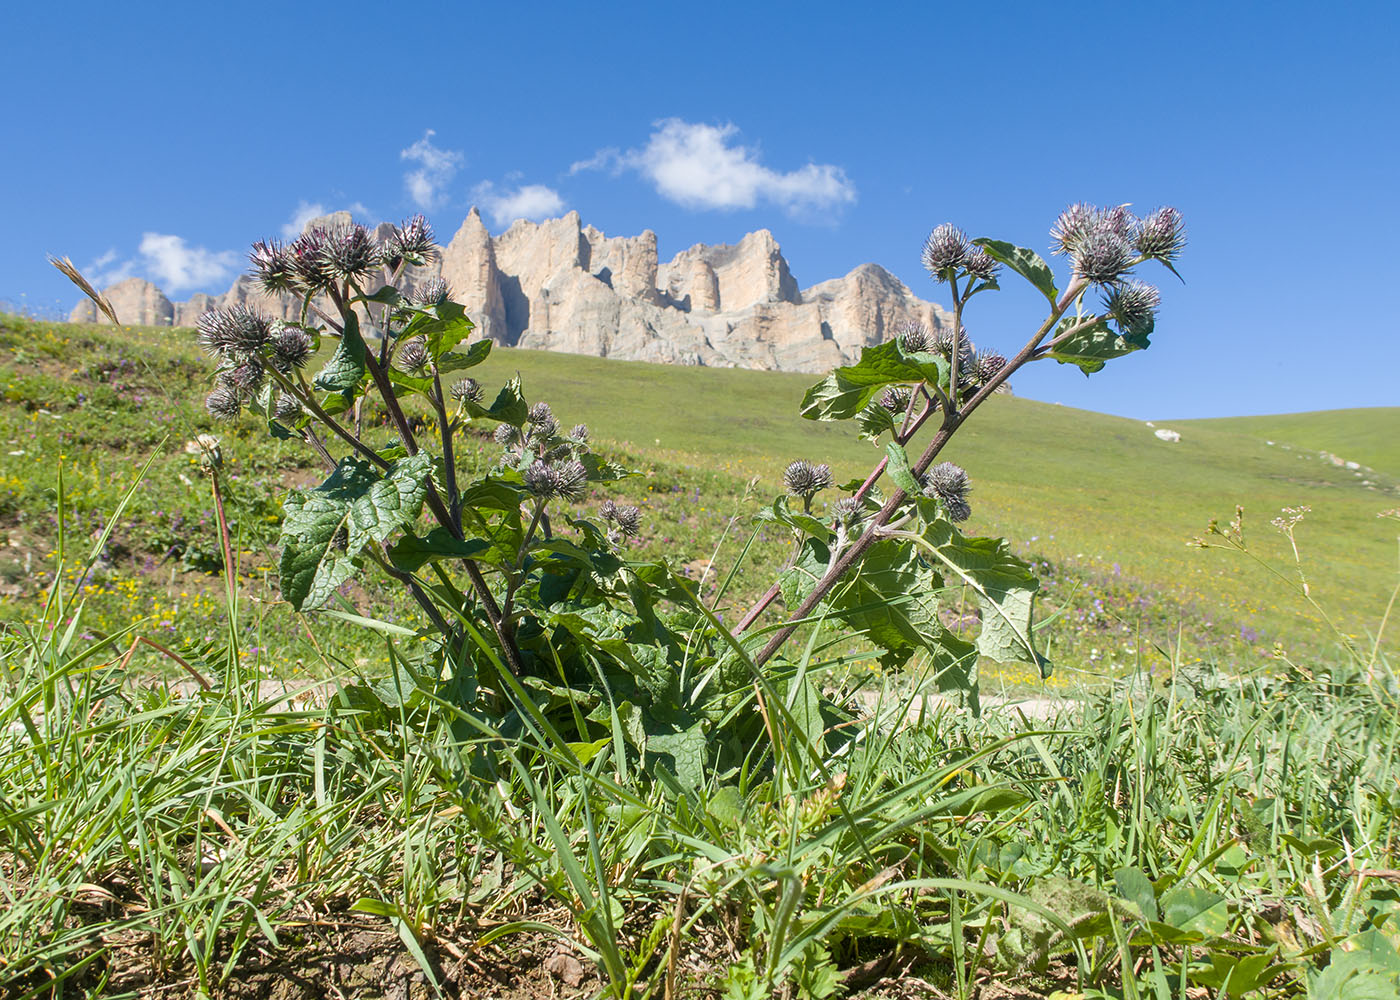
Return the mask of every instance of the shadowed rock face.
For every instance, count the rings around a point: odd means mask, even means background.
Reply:
[[[654,362],[815,372],[856,360],[862,347],[888,340],[903,323],[920,322],[934,330],[951,321],[941,308],[918,298],[892,274],[875,264],[863,264],[847,275],[801,291],[770,231],[751,232],[735,245],[696,245],[659,264],[656,235],[648,230],[635,237],[609,237],[582,222],[576,212],[538,223],[521,220],[493,238],[474,207],[433,265],[412,270],[414,284],[441,275],[485,336],[503,345]],[[188,302],[171,303],[154,285],[133,277],[106,291],[124,323],[190,326],[205,309],[245,304],[281,318],[296,319],[301,305],[288,297],[266,297],[243,275],[222,296],[194,295]],[[75,322],[96,322],[96,310],[84,301],[69,316]],[[310,221],[307,227],[347,225],[349,214],[339,213]]]

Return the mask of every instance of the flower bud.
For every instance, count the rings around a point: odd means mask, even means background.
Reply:
[[[296,290],[299,281],[292,257],[285,245],[276,240],[255,242],[249,252],[252,274],[263,290],[273,295]]]
[[[627,505],[618,505],[609,500],[603,505],[602,514],[605,520],[614,525],[618,533],[624,537],[632,537],[639,533],[641,518],[641,512],[638,507]]]
[[[450,296],[448,284],[442,277],[432,277],[412,296],[415,304],[422,308],[429,308],[439,305],[448,300]]]
[[[896,335],[902,350],[906,353],[919,353],[929,351],[931,344],[931,340],[928,328],[918,321],[911,321],[904,324]]]
[[[369,273],[380,264],[378,248],[365,226],[357,223],[327,233],[322,245],[323,267],[328,274],[341,279],[359,278]]]
[[[1110,229],[1106,228],[1089,233],[1083,237],[1071,252],[1075,273],[1096,284],[1107,285],[1118,281],[1131,267],[1135,260],[1133,249],[1126,240]]]
[[[288,393],[282,391],[277,397],[274,409],[274,417],[279,420],[289,422],[298,418],[302,415],[303,409],[302,405],[295,397]]]
[[[451,398],[461,401],[480,402],[483,394],[482,385],[475,379],[468,376],[454,383],[448,391]]]
[[[265,378],[265,367],[259,359],[250,358],[224,372],[224,384],[235,392],[241,400],[250,400],[261,388]]]
[[[1156,210],[1140,222],[1133,237],[1134,246],[1143,257],[1168,262],[1176,260],[1187,244],[1182,214],[1174,208],[1167,206]]]
[[[974,361],[973,368],[975,381],[979,384],[985,384],[990,381],[1004,369],[1008,363],[1005,357],[994,352],[979,352]]]
[[[966,472],[960,467],[950,462],[943,462],[931,469],[925,479],[923,492],[926,497],[935,498],[941,503],[951,521],[960,522],[967,520],[972,513],[967,500],[970,489],[970,483]]]
[[[424,265],[438,256],[438,250],[435,244],[432,229],[423,215],[419,214],[404,222],[403,226],[395,226],[381,248],[383,262],[392,268],[398,267],[401,263]]]
[[[924,243],[921,260],[924,267],[940,284],[953,278],[965,261],[969,246],[966,235],[954,225],[946,223],[934,229]]]
[[[242,305],[226,309],[210,310],[201,315],[196,323],[201,342],[210,354],[229,360],[237,360],[256,353],[267,343],[271,328],[268,318]]]
[[[890,386],[878,398],[877,402],[879,406],[893,414],[901,414],[906,411],[913,394],[909,388],[904,386]]]
[[[287,253],[292,267],[302,288],[313,291],[325,291],[335,285],[335,274],[327,264],[331,236],[325,229],[315,228],[302,234],[287,247]]]
[[[807,501],[820,491],[833,485],[833,480],[829,465],[825,464],[814,464],[801,459],[791,463],[786,469],[783,477],[784,485],[790,493]]]
[[[228,420],[236,418],[241,411],[241,402],[237,394],[231,389],[224,385],[219,385],[206,397],[206,408],[211,415],[220,420]]]
[[[989,281],[995,278],[1000,268],[1000,263],[993,258],[985,249],[979,246],[971,246],[963,263],[964,270],[970,275],[980,281]]]
[[[426,343],[421,337],[414,337],[400,345],[396,357],[397,368],[407,373],[413,374],[421,372],[429,363],[431,359]]]
[[[1141,282],[1131,280],[1121,282],[1113,287],[1103,303],[1103,310],[1114,319],[1123,333],[1131,335],[1151,333],[1155,320],[1155,314],[1160,302],[1160,295],[1156,288]]]
[[[310,337],[303,329],[284,323],[274,323],[270,341],[273,354],[272,359],[275,369],[285,374],[306,364],[312,353],[312,342]]]

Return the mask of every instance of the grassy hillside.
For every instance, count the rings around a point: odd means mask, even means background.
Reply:
[[[1276,562],[1292,555],[1268,522],[1284,506],[1312,506],[1298,533],[1315,595],[1356,635],[1379,620],[1395,576],[1395,532],[1375,514],[1397,506],[1397,471],[1356,474],[1317,457],[1315,447],[1385,468],[1386,435],[1375,433],[1377,410],[1257,419],[1297,431],[1270,446],[1250,421],[1183,421],[1181,443],[1167,444],[1138,422],[1006,396],[989,401],[946,454],[966,467],[974,482],[972,531],[1004,535],[1043,568],[1046,612],[1060,613],[1046,634],[1065,677],[1126,664],[1152,646],[1182,646],[1181,656],[1250,661],[1282,639],[1293,650],[1315,650],[1322,641],[1311,613],[1287,587],[1257,567],[1225,553],[1187,547],[1212,517],[1226,522],[1243,503],[1250,546]],[[283,652],[276,661],[323,672],[383,656],[376,638],[342,630],[332,643],[315,643],[267,585],[275,570],[280,495],[286,484],[318,482],[319,469],[300,443],[270,441],[251,418],[218,426],[202,410],[208,367],[189,331],[79,327],[0,318],[0,379],[6,402],[0,424],[0,617],[19,618],[45,586],[57,539],[56,470],[63,465],[68,545],[88,545],[144,462],[166,440],[92,576],[85,580],[94,628],[115,628],[141,615],[148,634],[195,642],[214,632],[222,612],[215,573],[219,564],[208,489],[182,444],[199,432],[219,433],[230,474],[231,509],[244,545],[241,566],[249,593],[260,600],[262,643]],[[864,475],[881,453],[846,426],[808,422],[797,415],[798,401],[815,376],[662,366],[538,352],[499,350],[474,374],[490,387],[520,371],[530,400],[548,400],[563,423],[586,422],[598,442],[644,474],[616,491],[649,510],[638,552],[669,557],[699,575],[727,524],[733,527],[715,567],[725,574],[750,528],[747,515],[775,491],[784,465],[798,457],[831,463],[839,481]],[[770,529],[760,536],[726,606],[730,615],[767,586],[786,554],[786,539]],[[480,435],[466,439],[460,460],[476,467],[493,462],[496,446]],[[393,597],[371,590],[354,597],[364,607],[396,612]]]
[[[1276,415],[1179,422],[1188,425],[1230,432],[1314,452],[1325,451],[1345,461],[1353,461],[1393,477],[1400,477],[1400,407],[1377,407]]]

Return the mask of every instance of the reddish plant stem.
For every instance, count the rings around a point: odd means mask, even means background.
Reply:
[[[1083,292],[1088,283],[1082,278],[1074,278],[1038,331],[1012,360],[971,398],[960,412],[946,411],[942,425],[913,467],[915,476],[921,476],[964,421],[1020,367],[1033,358],[1040,343],[1054,327],[1070,304]],[[754,660],[755,666],[762,666],[795,632],[799,624],[820,604],[835,585],[862,557],[879,536],[878,529],[887,523],[908,497],[903,490],[897,489],[860,536],[843,555],[838,558],[783,627],[773,634]]]

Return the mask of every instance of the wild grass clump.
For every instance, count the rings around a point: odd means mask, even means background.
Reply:
[[[300,300],[295,323],[242,308],[212,312],[199,325],[215,374],[205,408],[219,420],[253,419],[275,439],[303,446],[327,471],[321,486],[290,488],[282,506],[278,584],[282,599],[308,622],[339,621],[379,637],[388,669],[298,692],[269,683],[247,642],[236,528],[227,513],[226,444],[193,438],[199,481],[212,500],[226,619],[206,644],[172,649],[133,626],[84,639],[85,593],[68,587],[61,478],[56,568],[39,620],[4,632],[0,748],[0,849],[8,908],[0,918],[0,973],[12,995],[118,994],[173,987],[194,995],[253,995],[293,968],[320,993],[328,982],[462,996],[507,973],[549,989],[511,954],[524,943],[549,956],[549,975],[607,996],[825,997],[875,990],[891,975],[934,996],[977,997],[991,981],[1024,995],[1116,996],[1371,995],[1396,983],[1393,873],[1397,722],[1393,680],[1378,638],[1366,661],[1349,645],[1336,665],[1269,675],[1188,669],[1169,658],[1092,695],[1038,706],[1045,718],[979,711],[979,661],[1017,662],[1049,675],[1036,639],[1034,570],[1002,540],[963,534],[977,496],[972,475],[940,454],[974,412],[1025,364],[1051,358],[1089,372],[1147,345],[1160,295],[1130,274],[1151,260],[1172,268],[1185,242],[1179,214],[1073,206],[1051,234],[1072,267],[1064,288],[1035,252],[940,225],[925,243],[924,266],[953,296],[949,329],[908,328],[810,388],[803,416],[854,422],[886,455],[867,477],[840,484],[821,454],[793,459],[757,521],[790,540],[775,583],[729,626],[719,618],[734,572],[705,595],[664,560],[633,560],[625,543],[647,523],[640,507],[609,497],[593,511],[580,504],[629,474],[513,379],[493,395],[469,375],[492,351],[442,284],[412,278],[436,250],[425,222],[411,219],[379,243],[361,226],[253,247],[253,271],[265,290]],[[963,325],[968,305],[1006,270],[1017,272],[1046,297],[1049,312],[1014,356],[975,350]],[[376,573],[404,593],[417,613],[395,620],[358,614],[345,593]],[[884,670],[853,680],[846,648],[855,640],[876,651]],[[484,468],[458,462],[458,448],[488,427],[494,449]],[[142,657],[162,659],[189,680],[147,687]],[[136,484],[77,566],[87,580]],[[956,632],[943,617],[952,594],[971,620]],[[396,973],[374,957],[388,939],[406,964]]]

